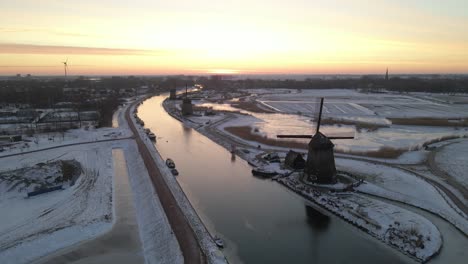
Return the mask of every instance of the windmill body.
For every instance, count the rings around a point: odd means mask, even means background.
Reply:
[[[317,132],[312,138],[308,145],[308,154],[305,167],[304,172],[307,177],[309,181],[313,181],[319,183],[329,184],[332,183],[336,183],[336,171],[334,155],[334,150],[333,152],[334,145],[328,137],[324,135],[320,132]]]
[[[182,102],[181,111],[182,109],[182,115],[192,115],[193,113],[193,108],[191,100],[188,96],[187,85],[186,86],[186,90],[185,97]]]

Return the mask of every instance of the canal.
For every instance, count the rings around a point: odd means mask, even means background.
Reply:
[[[164,159],[169,157],[173,159],[180,173],[177,179],[210,232],[220,236],[225,240],[227,246],[224,252],[231,263],[378,263],[414,263],[414,261],[334,216],[322,211],[275,182],[256,178],[251,175],[251,167],[238,157],[234,159],[229,152],[191,128],[187,128],[167,114],[161,105],[165,96],[155,96],[145,101],[138,109],[138,115],[157,136],[156,146]]]

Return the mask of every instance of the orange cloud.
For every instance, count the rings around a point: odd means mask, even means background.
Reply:
[[[15,43],[0,43],[0,54],[65,54],[70,55],[74,54],[87,55],[132,55],[136,56],[151,55],[167,55],[170,51],[160,50],[129,49],[111,48],[89,47],[59,46],[45,45],[16,44]]]

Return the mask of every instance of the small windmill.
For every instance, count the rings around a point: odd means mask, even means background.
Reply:
[[[68,59],[67,57],[66,61],[62,62],[64,66],[65,79],[66,77],[67,79],[67,73],[68,63]]]
[[[333,148],[334,144],[330,141],[333,139],[354,139],[354,136],[340,137],[328,137],[320,132],[320,128],[322,113],[324,98],[321,98],[320,103],[320,108],[317,123],[315,135],[277,135],[278,138],[309,138],[311,139],[308,145],[308,154],[304,172],[310,181],[314,181],[320,183],[336,183],[336,171]]]

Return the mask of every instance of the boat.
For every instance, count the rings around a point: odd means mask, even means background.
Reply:
[[[166,165],[167,167],[172,169],[175,168],[175,164],[173,160],[169,158],[166,160]]]
[[[222,239],[216,236],[213,238],[213,239],[216,245],[220,248],[224,248],[224,243]]]
[[[171,173],[175,176],[179,175],[179,174],[178,170],[174,168],[175,169],[171,169]]]
[[[270,171],[259,168],[254,168],[256,169],[252,169],[252,173],[254,176],[258,176],[266,178],[270,178],[278,174],[274,171]]]
[[[154,133],[150,132],[149,134],[148,132],[148,137],[152,140],[156,140],[156,137]]]

